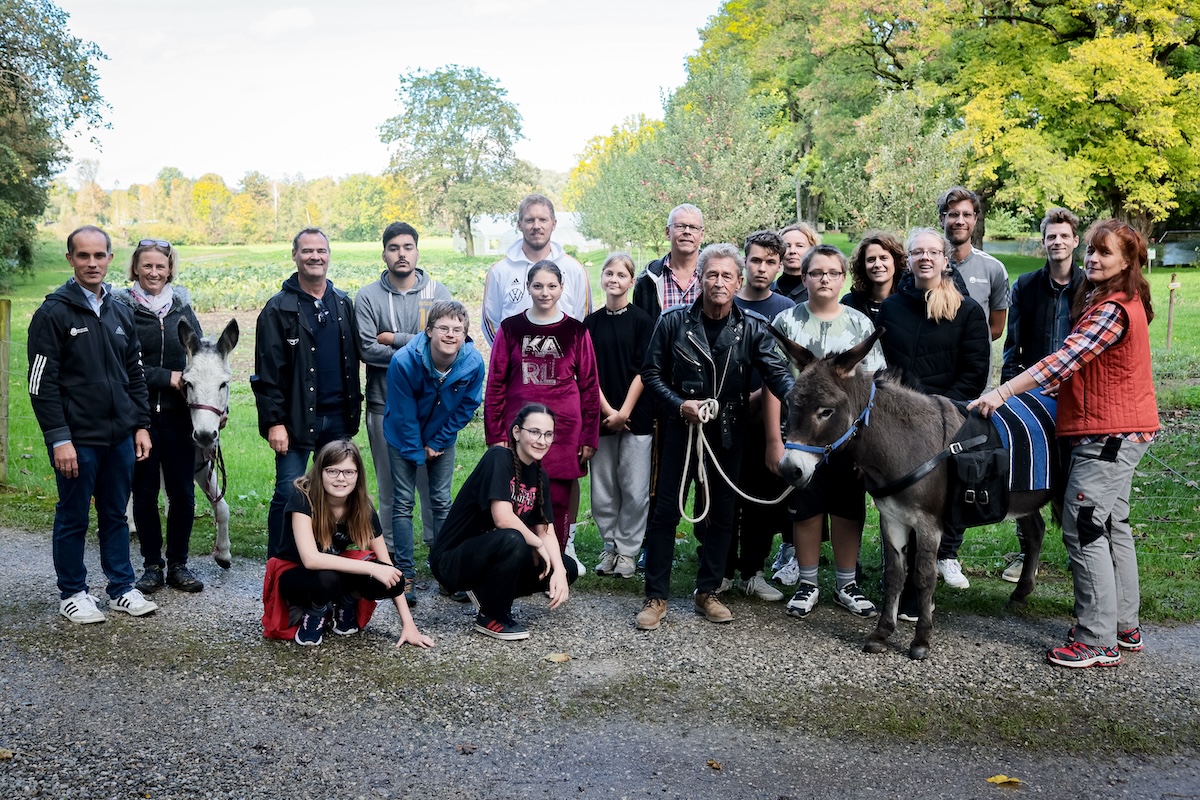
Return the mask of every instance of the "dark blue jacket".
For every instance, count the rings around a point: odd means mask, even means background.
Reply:
[[[1050,276],[1049,264],[1040,269],[1020,276],[1012,286],[1007,325],[1007,335],[1004,346],[1001,380],[1008,381],[1062,346],[1066,334],[1071,331],[1070,310],[1075,294],[1084,277],[1082,269],[1077,266],[1073,267],[1068,285],[1058,290]]]

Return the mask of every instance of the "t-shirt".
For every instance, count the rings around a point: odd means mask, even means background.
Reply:
[[[514,502],[516,515],[529,528],[554,519],[548,490],[541,498],[539,487],[549,485],[539,462],[523,465],[518,476],[514,475],[514,453],[503,446],[493,446],[487,450],[458,493],[436,539],[431,547],[430,558],[435,559],[446,551],[454,549],[469,539],[496,528],[490,508],[493,500]]]
[[[301,563],[301,558],[297,548],[293,529],[292,514],[297,513],[312,517],[311,503],[305,493],[294,487],[284,509],[284,522],[282,535],[274,552],[268,552],[268,557],[275,557],[295,563]],[[321,552],[335,555],[339,555],[352,546],[352,540],[349,536],[345,522],[338,522],[335,526],[334,535],[330,546]],[[382,527],[377,513],[372,508],[371,521],[374,537],[382,536]]]
[[[773,327],[794,342],[803,346],[819,358],[832,353],[844,352],[869,337],[874,331],[874,327],[867,315],[847,306],[839,305],[841,312],[835,319],[825,320],[813,316],[806,301],[780,314],[772,322]],[[878,340],[861,363],[865,371],[876,371],[884,368],[885,362]]]
[[[762,300],[750,301],[735,295],[734,302],[740,309],[752,311],[764,317],[769,324],[777,315],[795,306],[795,302],[783,294],[773,291],[768,297]],[[756,370],[751,370],[747,386],[751,392],[758,390],[763,384],[761,373]]]
[[[992,311],[1008,309],[1010,300],[1008,275],[1002,263],[992,256],[973,247],[970,255],[954,266],[963,277],[969,296],[977,302],[985,311],[985,316],[989,318]]]
[[[595,353],[601,391],[615,409],[619,409],[624,404],[632,379],[638,374],[656,322],[648,313],[631,303],[615,314],[604,307],[585,318],[584,324],[590,334]],[[628,420],[629,432],[642,436],[652,433],[653,418],[647,392],[643,392]],[[610,435],[610,431],[601,425],[600,435]]]

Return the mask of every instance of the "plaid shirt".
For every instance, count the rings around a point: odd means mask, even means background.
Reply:
[[[1029,369],[1041,387],[1048,388],[1056,387],[1121,339],[1129,324],[1127,315],[1118,303],[1111,301],[1101,304],[1079,322],[1060,350],[1047,356]],[[1073,445],[1086,445],[1112,437],[1140,443],[1151,443],[1155,437],[1154,432],[1124,432],[1111,434],[1095,434],[1072,438]]]
[[[692,305],[701,294],[701,285],[698,279],[698,271],[694,271],[690,281],[686,286],[681,287],[675,280],[670,267],[670,253],[663,257],[663,270],[662,274],[663,286],[663,296],[662,311],[677,305]]]

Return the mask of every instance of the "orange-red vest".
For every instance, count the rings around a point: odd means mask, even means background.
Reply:
[[[1104,298],[1118,303],[1126,313],[1129,325],[1120,341],[1106,349],[1061,384],[1058,397],[1057,434],[1064,437],[1076,437],[1097,434],[1132,433],[1147,433],[1159,430],[1160,426],[1152,376],[1147,319],[1144,307],[1139,298],[1122,295]],[[1086,309],[1080,319],[1085,319],[1100,303]]]

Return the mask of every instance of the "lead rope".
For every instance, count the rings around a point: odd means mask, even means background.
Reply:
[[[795,487],[791,485],[775,499],[770,500],[754,497],[743,492],[725,473],[703,431],[703,426],[717,417],[719,410],[719,403],[714,397],[701,402],[698,412],[701,425],[688,425],[687,441],[683,477],[680,483],[678,499],[679,509],[682,518],[695,525],[707,517],[710,504],[710,494],[705,455],[707,451],[720,477],[743,499],[762,505],[773,505],[779,503],[791,493]],[[687,472],[694,446],[697,451],[698,462],[697,471],[698,491],[703,492],[703,503],[702,510],[696,518],[689,516],[685,508],[686,502]]]

